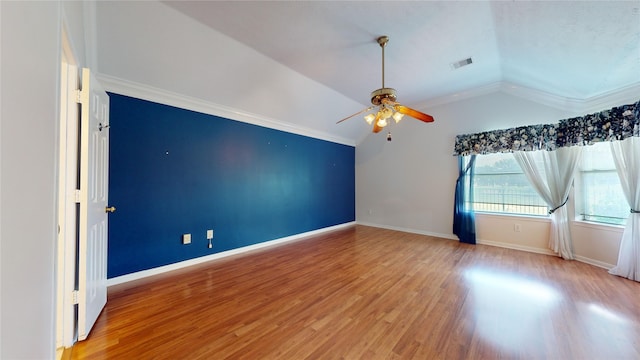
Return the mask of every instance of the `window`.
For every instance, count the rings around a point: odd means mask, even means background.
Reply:
[[[511,153],[496,153],[498,154],[477,155],[475,166],[474,189],[474,210],[480,212],[486,212],[544,216],[548,216],[548,207],[544,201],[531,186]]]
[[[576,193],[579,198],[577,209],[581,220],[620,225],[624,225],[629,213],[629,207],[623,193],[610,148],[610,144],[605,142],[584,147],[576,187]]]

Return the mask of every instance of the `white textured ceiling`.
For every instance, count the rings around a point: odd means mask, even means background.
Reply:
[[[168,5],[190,17],[254,49],[296,71],[362,104],[368,104],[370,91],[381,87],[381,50],[375,40],[379,35],[389,35],[390,41],[386,48],[386,86],[397,89],[399,101],[411,106],[419,106],[436,99],[499,83],[526,88],[569,99],[585,100],[640,83],[640,1],[476,1],[472,2],[446,1],[403,2],[399,1],[353,2],[330,1],[167,1]],[[452,70],[451,63],[471,56],[474,64],[456,70]]]

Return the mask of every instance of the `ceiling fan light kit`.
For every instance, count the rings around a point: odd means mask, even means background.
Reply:
[[[384,52],[385,47],[389,40],[389,36],[380,36],[377,41],[382,50],[382,87],[371,92],[371,102],[373,106],[371,106],[359,112],[349,116],[337,122],[337,124],[357,115],[368,112],[376,108],[378,110],[374,113],[369,113],[364,116],[365,121],[370,125],[373,125],[373,132],[378,133],[389,124],[388,119],[393,118],[397,124],[405,114],[424,122],[434,122],[433,117],[418,111],[402,105],[396,102],[397,98],[397,94],[395,89],[385,87],[384,79],[385,75]],[[391,142],[391,133],[389,132],[386,139]]]

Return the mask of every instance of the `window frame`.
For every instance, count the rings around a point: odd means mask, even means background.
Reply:
[[[577,169],[577,173],[574,179],[574,192],[575,196],[574,213],[574,221],[599,225],[603,226],[624,227],[629,216],[624,217],[610,216],[606,214],[587,214],[586,207],[586,196],[588,191],[584,180],[584,174],[591,173],[613,173],[618,181],[618,188],[626,206],[628,207],[620,184],[614,159],[612,154],[610,154],[612,168],[596,168],[589,170],[584,170],[584,158],[589,152],[584,150],[593,146],[600,146],[604,149],[606,146],[606,151],[610,153],[610,148],[606,142],[599,142],[591,145],[585,145],[582,152],[580,162]],[[615,222],[599,221],[598,218],[619,219]]]
[[[544,201],[531,185],[526,177],[526,176],[517,163],[512,153],[496,153],[494,154],[489,154],[477,155],[478,157],[487,156],[495,156],[498,154],[505,158],[509,156],[516,164],[518,171],[510,170],[506,170],[502,172],[496,172],[492,173],[488,172],[482,172],[478,173],[478,161],[480,158],[476,158],[476,166],[474,172],[474,182],[473,186],[474,192],[474,200],[472,204],[475,213],[490,214],[502,216],[519,216],[537,218],[549,218],[548,207]],[[477,178],[483,176],[504,176],[515,175],[524,177],[527,185],[530,189],[530,193],[526,194],[509,194],[513,196],[524,196],[529,197],[533,195],[538,198],[539,202],[537,206],[541,208],[544,206],[544,210],[539,213],[529,212],[497,211],[478,209],[478,204],[494,205],[503,207],[507,206],[516,207],[537,207],[536,204],[528,204],[508,203],[502,202],[498,203],[494,202],[476,202],[478,189]],[[505,159],[495,160],[496,163]]]

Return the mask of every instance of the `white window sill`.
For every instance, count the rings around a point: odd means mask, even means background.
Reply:
[[[550,222],[550,218],[547,216],[541,216],[527,215],[519,214],[499,213],[479,212],[475,212],[476,217],[496,218],[500,219],[511,218],[515,218],[535,222]]]
[[[596,230],[616,232],[617,233],[623,233],[625,226],[619,225],[610,224],[602,223],[592,222],[581,220],[575,220],[571,222],[575,226],[592,229]]]

